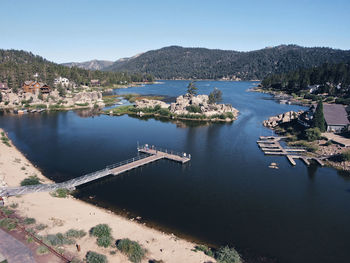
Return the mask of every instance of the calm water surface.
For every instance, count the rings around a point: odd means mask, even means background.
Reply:
[[[266,157],[257,147],[256,141],[260,135],[271,135],[271,131],[262,126],[262,121],[270,116],[291,110],[300,110],[301,106],[281,105],[271,100],[269,95],[245,91],[253,86],[253,82],[227,82],[199,81],[197,85],[200,93],[208,93],[215,87],[222,89],[224,103],[230,103],[240,111],[240,117],[232,124],[192,125],[155,120],[142,120],[125,116],[119,117],[101,116],[81,118],[76,112],[66,112],[18,116],[4,114],[0,118],[0,127],[4,128],[17,146],[53,180],[62,181],[102,168],[107,165],[135,156],[137,141],[156,145],[179,151],[184,151],[192,154],[192,161],[185,165],[163,160],[129,172],[117,177],[110,177],[80,188],[76,196],[88,200],[90,196],[95,196],[93,202],[118,211],[128,211],[131,216],[141,216],[147,224],[155,224],[164,229],[216,246],[229,244],[243,250],[276,258],[280,262],[338,262],[349,262],[350,256],[349,242],[350,238],[350,179],[339,175],[331,168],[307,167],[297,160],[297,167],[291,167],[284,157]],[[188,81],[165,81],[159,84],[114,91],[118,93],[160,94],[172,97],[184,94]],[[278,171],[267,167],[272,162],[278,162]]]

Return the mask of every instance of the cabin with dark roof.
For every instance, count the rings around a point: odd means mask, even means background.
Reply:
[[[348,129],[350,123],[348,119],[348,115],[344,106],[339,104],[324,104],[323,107],[323,111],[325,120],[327,127],[327,131],[330,132],[341,132]]]

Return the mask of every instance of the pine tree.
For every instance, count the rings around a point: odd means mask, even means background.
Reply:
[[[191,95],[196,95],[197,91],[197,87],[195,86],[194,82],[191,81],[187,87],[187,92]]]
[[[325,132],[326,131],[326,127],[325,122],[323,111],[323,104],[321,99],[318,103],[317,107],[314,114],[313,121],[313,127],[318,127],[321,132]]]
[[[209,104],[219,103],[222,99],[222,93],[218,88],[214,88],[214,90],[210,93],[208,97],[209,97]]]

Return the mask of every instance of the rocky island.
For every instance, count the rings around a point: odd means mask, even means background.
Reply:
[[[111,110],[105,111],[106,114],[119,116],[124,114],[135,115],[139,117],[163,117],[171,119],[186,120],[208,121],[213,122],[231,122],[237,118],[239,111],[229,104],[219,104],[222,100],[222,92],[216,88],[208,95],[196,95],[197,88],[192,81],[187,88],[187,93],[176,98],[175,102],[170,103],[170,104],[160,100],[150,99],[143,97],[135,99],[134,105],[117,107]]]

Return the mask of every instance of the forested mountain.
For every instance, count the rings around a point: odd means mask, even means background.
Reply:
[[[350,60],[349,63],[344,63],[332,64],[326,63],[321,66],[303,69],[305,68],[281,74],[272,74],[263,79],[261,84],[263,88],[283,91],[289,93],[298,93],[299,91],[306,90],[311,85],[320,85],[316,93],[327,93],[332,96],[346,95],[349,93],[350,83]]]
[[[89,70],[102,70],[102,69],[110,66],[114,63],[113,61],[99,60],[90,60],[92,61],[80,62],[75,62],[63,63],[60,65],[71,67],[76,67]]]
[[[33,75],[37,73],[39,74],[38,80],[46,83],[52,87],[55,78],[59,76],[68,78],[78,84],[89,84],[91,79],[99,79],[103,85],[117,84],[121,82],[142,81],[147,77],[149,82],[152,80],[152,76],[146,76],[139,74],[133,74],[131,75],[120,72],[106,72],[94,70],[94,71],[82,69],[77,67],[73,67],[71,68],[51,62],[41,57],[25,51],[11,50],[0,50],[0,82],[7,82],[10,88],[18,88],[27,80],[33,80]]]
[[[172,46],[144,53],[135,58],[130,59],[121,63],[118,61],[111,66],[104,69],[110,71],[121,71],[145,73],[149,73],[160,79],[174,79],[178,78],[191,79],[219,79],[225,77],[233,78],[237,77],[245,80],[262,79],[269,74],[274,73],[282,73],[295,70],[301,67],[306,68],[320,65],[326,62],[331,63],[346,62],[350,60],[350,51],[338,50],[327,48],[307,48],[294,45],[282,45],[275,47],[262,49],[256,51],[244,52],[199,48],[185,48],[177,46]]]

